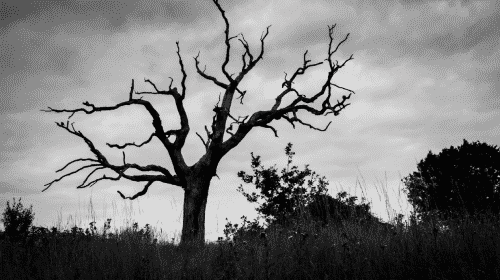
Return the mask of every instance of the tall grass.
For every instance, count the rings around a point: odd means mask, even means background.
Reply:
[[[85,230],[76,226],[70,229],[32,227],[29,236],[22,241],[14,241],[4,237],[0,242],[0,279],[500,279],[500,255],[499,218],[492,215],[476,218],[462,217],[449,222],[445,231],[434,222],[418,223],[397,223],[390,227],[377,223],[362,223],[353,220],[324,224],[315,222],[306,214],[286,227],[273,226],[266,229],[261,233],[240,235],[239,240],[231,240],[231,236],[221,237],[219,242],[197,246],[181,247],[173,243],[158,239],[157,232],[147,225],[140,231],[137,223],[120,231],[110,232],[110,218],[99,230],[93,222]]]

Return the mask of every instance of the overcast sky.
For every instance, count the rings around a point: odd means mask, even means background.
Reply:
[[[272,25],[265,41],[264,59],[247,75],[240,88],[248,91],[242,106],[236,99],[231,111],[234,116],[248,116],[257,110],[270,109],[280,91],[285,72],[292,74],[302,63],[305,50],[314,64],[327,58],[328,25],[336,24],[334,44],[351,34],[333,58],[343,63],[352,53],[354,58],[334,76],[333,82],[356,92],[351,98],[350,105],[338,116],[314,116],[299,112],[298,117],[322,129],[332,120],[328,131],[322,132],[297,124],[295,129],[284,119],[270,123],[278,130],[278,139],[270,129],[256,128],[234,149],[224,157],[217,169],[219,177],[212,180],[206,214],[207,239],[214,240],[222,236],[226,217],[233,222],[240,222],[243,214],[253,220],[257,215],[254,207],[236,189],[241,183],[248,192],[255,191],[254,185],[244,184],[237,174],[241,169],[252,175],[250,151],[259,156],[265,168],[275,165],[279,171],[286,166],[285,144],[292,142],[295,153],[293,164],[303,170],[305,164],[329,181],[329,193],[334,196],[342,190],[371,202],[375,214],[385,220],[395,213],[409,214],[410,210],[400,179],[417,170],[417,163],[431,151],[436,154],[445,148],[462,145],[463,139],[500,145],[499,114],[500,17],[498,1],[297,1],[220,1],[230,22],[230,37],[242,31],[255,57],[261,49],[259,39],[267,25]],[[87,101],[98,106],[110,106],[127,100],[132,78],[137,91],[152,91],[151,86],[143,81],[150,78],[160,89],[167,89],[172,76],[176,87],[180,88],[181,73],[174,42],[178,40],[187,75],[187,95],[184,102],[192,130],[182,151],[189,165],[194,164],[205,152],[196,131],[206,139],[205,125],[210,126],[214,108],[222,89],[196,74],[193,57],[200,51],[200,65],[210,74],[224,81],[221,67],[224,57],[224,21],[212,1],[146,1],[135,4],[125,1],[5,1],[0,4],[0,93],[1,143],[0,208],[5,209],[6,201],[21,197],[25,206],[33,205],[36,225],[68,228],[74,224],[86,228],[91,221],[90,200],[100,229],[105,218],[113,218],[112,226],[119,228],[124,220],[133,218],[142,228],[147,222],[170,236],[181,231],[183,194],[182,188],[155,182],[147,194],[132,202],[122,200],[116,190],[130,196],[143,189],[144,183],[125,181],[102,181],[88,189],[76,189],[89,173],[88,169],[54,184],[42,193],[45,184],[80,167],[83,163],[73,164],[62,172],[55,172],[73,159],[94,157],[83,140],[54,124],[66,120],[70,114],[41,112],[48,107],[72,109],[84,107],[81,103]],[[150,115],[142,106],[127,106],[115,111],[88,115],[79,113],[72,116],[75,128],[83,132],[112,163],[121,164],[121,150],[108,148],[104,143],[144,142],[153,131]],[[162,165],[174,172],[167,152],[156,138],[151,143],[140,148],[130,147],[126,149],[127,162]],[[171,96],[143,96],[160,112],[165,129],[180,129],[180,122]],[[318,92],[326,77],[327,65],[312,68],[295,82],[295,87],[309,97]],[[240,43],[233,40],[229,73],[240,70],[243,50]],[[116,175],[112,170],[96,172],[91,179]],[[346,92],[337,90],[332,97],[332,104]],[[322,99],[314,106],[319,109]]]

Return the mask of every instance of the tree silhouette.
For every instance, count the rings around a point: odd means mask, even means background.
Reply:
[[[288,143],[285,149],[288,160],[287,167],[281,170],[281,179],[278,175],[274,166],[266,169],[261,165],[260,156],[254,157],[253,152],[251,153],[252,161],[251,166],[255,175],[248,175],[243,171],[238,171],[238,176],[246,183],[253,183],[258,191],[260,189],[260,194],[253,192],[249,194],[244,191],[242,185],[238,186],[238,191],[242,193],[250,203],[258,203],[259,198],[265,200],[260,206],[255,209],[265,220],[269,224],[273,223],[282,225],[289,222],[291,218],[296,218],[300,209],[312,201],[312,197],[326,193],[328,182],[325,177],[319,178],[319,175],[309,169],[309,165],[305,165],[305,170],[299,172],[296,166],[290,167],[294,153],[292,150],[292,144]],[[307,180],[308,188],[303,186],[308,175],[311,179]]]
[[[402,179],[406,186],[405,191],[408,195],[409,202],[414,206],[414,215],[425,220],[430,217],[435,217],[442,221],[467,215],[488,214],[498,214],[500,209],[500,197],[499,193],[500,181],[500,151],[498,147],[479,142],[469,143],[464,139],[463,144],[456,148],[452,146],[448,149],[443,149],[439,154],[435,155],[430,151],[425,159],[418,164],[418,171]]]
[[[260,156],[255,156],[251,153],[252,161],[251,165],[254,175],[249,175],[242,171],[238,171],[238,175],[246,184],[254,184],[260,194],[254,192],[250,194],[245,192],[241,184],[237,189],[246,197],[249,202],[260,204],[255,209],[261,218],[264,218],[267,224],[267,228],[276,226],[287,227],[297,225],[301,218],[306,219],[311,218],[325,226],[330,223],[338,227],[345,221],[361,222],[365,224],[382,223],[370,213],[370,204],[366,203],[356,204],[357,197],[348,195],[345,191],[337,193],[337,198],[331,197],[327,192],[328,182],[324,176],[320,178],[319,175],[309,169],[309,164],[305,165],[305,169],[301,171],[294,165],[290,170],[290,165],[295,154],[292,150],[292,144],[288,143],[285,149],[288,160],[287,167],[281,170],[281,178],[277,173],[275,166],[266,169],[261,165]],[[252,233],[259,233],[254,230],[256,221],[245,228],[245,224],[236,231],[236,236],[245,234],[246,229]],[[307,176],[311,176],[305,188],[304,184]]]
[[[78,188],[91,186],[101,180],[118,180],[122,178],[137,182],[146,182],[143,190],[135,195],[129,197],[118,192],[123,199],[134,199],[145,194],[150,186],[156,181],[181,187],[184,191],[183,224],[181,240],[182,244],[193,241],[200,243],[204,242],[205,230],[205,211],[211,178],[216,176],[217,167],[223,156],[239,144],[254,127],[270,128],[278,138],[276,130],[269,124],[274,120],[286,119],[295,129],[295,121],[318,131],[326,131],[330,123],[322,130],[304,122],[296,116],[298,112],[305,111],[318,116],[332,113],[336,116],[350,103],[345,103],[354,92],[331,82],[333,75],[349,61],[353,59],[352,55],[341,64],[332,60],[332,56],[347,39],[349,34],[333,48],[333,32],[335,25],[328,28],[329,39],[327,58],[323,61],[312,63],[306,58],[307,50],[303,57],[303,65],[297,69],[288,80],[286,72],[282,86],[283,90],[278,95],[271,109],[254,112],[250,117],[236,118],[230,114],[231,106],[237,92],[242,105],[246,91],[239,88],[240,83],[262,58],[264,53],[264,41],[269,32],[270,25],[260,38],[261,44],[260,52],[257,57],[253,56],[247,42],[241,33],[234,36],[229,36],[229,22],[218,0],[213,0],[225,23],[225,57],[221,69],[227,81],[222,81],[200,69],[199,53],[194,59],[197,73],[225,90],[221,105],[217,104],[213,110],[215,114],[211,125],[212,132],[205,126],[207,137],[206,141],[197,133],[207,151],[193,166],[188,166],[181,151],[190,130],[189,122],[183,103],[187,90],[185,82],[187,77],[180,53],[179,42],[176,42],[179,61],[182,74],[181,89],[172,86],[173,78],[167,90],[161,90],[149,79],[144,80],[154,88],[154,92],[134,92],[134,79],[131,86],[128,100],[110,107],[99,107],[86,101],[83,104],[91,108],[65,109],[50,109],[46,112],[71,112],[67,123],[55,123],[60,127],[83,139],[97,158],[82,158],[73,160],[57,172],[78,161],[88,161],[92,163],[48,183],[43,191],[59,180],[86,168],[95,168]],[[111,148],[124,149],[128,146],[140,147],[150,142],[154,136],[158,138],[168,152],[172,162],[175,175],[163,167],[155,165],[144,166],[126,162],[123,151],[123,165],[113,165],[106,158],[94,145],[94,144],[71,124],[72,131],[69,126],[69,119],[77,112],[92,114],[96,112],[112,111],[128,105],[139,105],[144,107],[152,117],[152,124],[155,130],[142,144],[128,143],[122,145],[106,143]],[[180,119],[180,129],[165,130],[159,114],[149,101],[134,98],[134,94],[152,94],[173,96]],[[306,72],[309,68],[321,65],[324,61],[328,61],[329,71],[320,90],[311,97],[300,94],[293,86],[295,79]],[[230,59],[231,39],[237,39],[246,50],[240,58],[243,64],[239,74],[229,74],[226,68]],[[92,173],[101,169],[110,169],[119,175],[114,178],[105,175],[85,184]],[[329,103],[333,88],[349,91],[349,95],[345,96],[333,106]],[[129,169],[135,169],[143,172],[154,171],[161,173],[160,175],[129,175],[124,172]],[[280,108],[283,99],[288,93],[298,97],[288,105]],[[307,105],[315,102],[321,96],[326,96],[319,110]],[[225,133],[231,136],[223,142]],[[226,130],[226,126],[229,119],[233,120]],[[174,136],[174,141],[168,138]]]

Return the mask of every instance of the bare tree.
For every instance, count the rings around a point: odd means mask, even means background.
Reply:
[[[276,129],[269,125],[274,120],[285,119],[295,128],[295,121],[318,131],[326,131],[331,122],[322,130],[300,120],[297,116],[298,111],[307,111],[315,115],[327,115],[332,113],[336,116],[351,103],[344,104],[354,92],[331,82],[333,75],[349,61],[353,59],[352,55],[341,64],[332,60],[332,56],[347,39],[349,34],[332,49],[334,24],[329,29],[328,57],[323,61],[312,63],[306,58],[307,50],[303,56],[303,65],[297,69],[288,80],[286,72],[282,86],[283,90],[277,97],[275,103],[270,110],[255,112],[250,116],[234,118],[230,113],[231,107],[235,93],[239,95],[241,105],[246,92],[239,89],[238,86],[248,72],[253,69],[262,58],[264,53],[264,41],[268,34],[270,26],[260,35],[261,49],[256,59],[251,53],[249,46],[242,33],[229,37],[229,22],[218,0],[213,0],[225,21],[225,43],[226,47],[225,58],[221,68],[227,81],[220,81],[199,68],[199,53],[194,59],[198,74],[225,90],[221,106],[219,101],[213,110],[215,114],[211,125],[211,133],[205,125],[207,140],[197,133],[207,151],[193,166],[188,166],[181,151],[190,130],[188,118],[183,103],[186,93],[185,83],[187,76],[180,53],[179,42],[176,42],[180,67],[183,75],[180,92],[176,87],[172,88],[172,77],[168,90],[159,90],[151,80],[144,80],[154,88],[154,92],[134,92],[134,79],[132,82],[128,100],[110,107],[98,107],[86,101],[82,104],[91,108],[65,109],[57,109],[41,110],[48,112],[71,112],[66,125],[62,122],[56,124],[84,140],[97,158],[78,158],[55,172],[61,171],[74,162],[83,161],[90,161],[90,163],[45,185],[44,192],[54,183],[65,177],[90,167],[94,169],[77,188],[89,187],[101,180],[118,180],[122,178],[138,182],[146,182],[144,189],[131,197],[127,197],[118,191],[121,198],[133,200],[145,194],[154,181],[178,186],[184,189],[183,223],[181,245],[190,242],[202,243],[205,238],[205,211],[210,184],[212,177],[217,176],[216,169],[223,156],[239,144],[254,127],[270,128],[278,138]],[[164,167],[153,165],[142,166],[132,163],[126,163],[123,151],[123,165],[112,165],[88,138],[74,128],[73,122],[69,128],[69,119],[77,112],[91,113],[114,110],[132,104],[143,105],[153,118],[152,124],[155,130],[142,144],[128,143],[122,145],[106,143],[111,148],[124,149],[128,146],[140,147],[148,143],[155,137],[159,139],[169,153],[175,173],[174,175]],[[165,131],[160,116],[151,103],[141,98],[137,99],[133,98],[133,94],[152,94],[169,95],[173,97],[180,117],[181,128]],[[297,91],[293,86],[296,77],[304,74],[307,69],[320,65],[328,60],[329,72],[319,92],[309,98]],[[229,74],[226,69],[230,56],[231,39],[237,39],[243,46],[245,50],[241,58],[243,64],[240,72],[233,78],[234,74]],[[91,175],[99,169],[110,169],[119,174],[116,178],[105,176],[86,183]],[[333,106],[330,103],[332,86],[349,92],[348,96],[343,95],[342,100]],[[162,175],[125,175],[127,169],[136,169],[144,172],[155,171]],[[297,98],[287,106],[280,107],[283,97],[288,94],[296,94]],[[326,95],[320,111],[306,105],[316,101],[319,97]],[[231,135],[227,140],[223,141],[225,132]],[[232,121],[226,130],[226,124],[229,117]],[[175,140],[171,141],[169,136],[175,136]],[[236,131],[233,125],[237,126]]]

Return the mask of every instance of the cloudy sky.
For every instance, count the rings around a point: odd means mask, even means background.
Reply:
[[[260,156],[264,167],[276,165],[278,170],[286,166],[285,145],[291,141],[296,154],[292,163],[302,170],[305,164],[330,182],[329,193],[333,195],[343,190],[371,201],[374,214],[386,220],[396,213],[408,214],[411,210],[403,193],[401,179],[417,169],[417,163],[431,151],[436,154],[445,148],[462,145],[463,139],[500,145],[499,116],[500,14],[498,1],[327,1],[319,0],[259,1],[220,1],[230,22],[230,36],[242,32],[256,56],[260,50],[259,39],[267,25],[272,25],[266,41],[264,58],[246,77],[240,87],[248,91],[242,106],[235,99],[232,115],[247,116],[258,110],[270,109],[280,91],[285,72],[292,73],[303,63],[303,54],[306,49],[312,62],[323,61],[327,55],[328,25],[337,24],[334,34],[335,44],[351,33],[334,57],[340,62],[354,56],[333,78],[333,82],[356,92],[351,98],[351,104],[338,116],[313,116],[303,113],[298,116],[317,127],[324,128],[328,122],[333,122],[325,133],[297,124],[295,129],[283,119],[271,123],[278,131],[278,139],[270,129],[256,128],[234,149],[225,156],[218,168],[219,178],[212,179],[206,215],[208,240],[222,236],[226,218],[237,223],[243,214],[253,220],[257,215],[253,206],[235,189],[244,182],[236,175],[241,170],[252,174],[250,152]],[[94,216],[100,227],[106,218],[113,218],[112,226],[119,228],[128,220],[138,221],[140,228],[147,223],[163,230],[170,238],[181,230],[183,193],[179,187],[154,182],[147,194],[132,202],[120,199],[117,189],[129,196],[140,190],[144,184],[126,181],[102,181],[88,189],[75,189],[91,171],[85,171],[64,179],[42,193],[45,184],[84,165],[80,162],[70,166],[63,172],[55,172],[73,159],[93,157],[84,141],[55,125],[71,115],[41,112],[48,107],[72,109],[84,107],[81,103],[87,101],[98,106],[109,106],[127,100],[132,78],[138,91],[152,91],[151,86],[143,81],[150,78],[160,89],[167,89],[172,76],[175,87],[180,87],[181,74],[174,41],[179,41],[187,75],[187,96],[184,102],[190,122],[191,132],[182,151],[189,165],[194,164],[205,152],[197,133],[206,137],[204,126],[211,123],[214,107],[222,90],[196,73],[193,58],[199,51],[202,68],[205,64],[208,73],[224,81],[220,66],[224,57],[224,22],[212,1],[154,1],[132,3],[128,1],[25,1],[3,1],[0,5],[0,90],[1,145],[0,208],[5,209],[6,201],[21,197],[24,206],[33,205],[36,225],[69,227],[75,224],[85,228]],[[150,115],[140,106],[128,106],[116,111],[88,115],[79,113],[72,117],[75,127],[83,132],[112,163],[119,164],[122,159],[120,150],[108,148],[105,143],[143,142],[153,131]],[[130,147],[126,149],[127,162],[162,165],[174,172],[168,154],[157,139],[140,148]],[[151,102],[160,113],[166,130],[181,127],[172,97],[147,95],[142,98]],[[326,78],[327,65],[312,68],[295,82],[295,87],[308,97],[317,93]],[[241,69],[242,46],[233,40],[232,59],[228,69],[231,74]],[[95,173],[93,179],[106,175],[117,176],[108,170]],[[332,98],[332,104],[345,93],[339,89]],[[246,191],[253,191],[255,186],[243,184]]]

